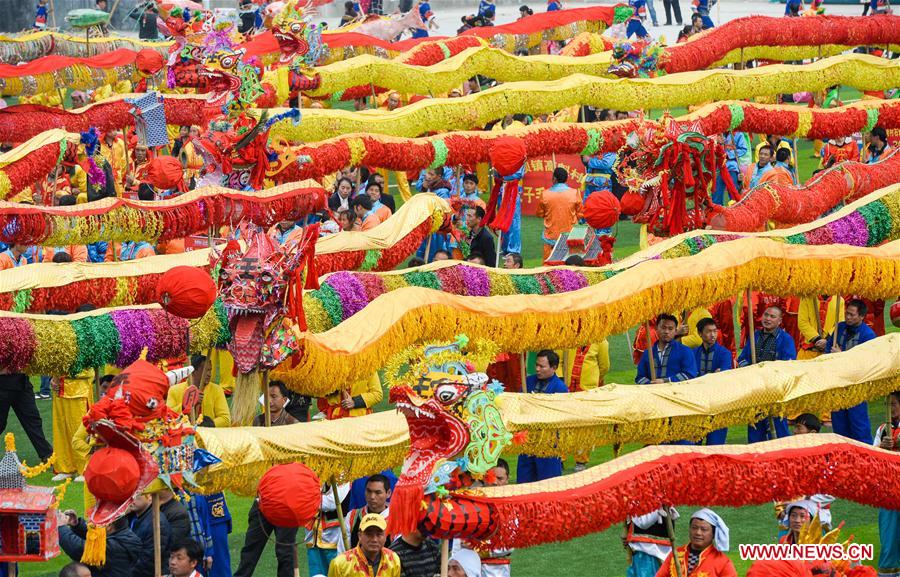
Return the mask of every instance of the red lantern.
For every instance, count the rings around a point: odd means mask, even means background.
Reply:
[[[136,490],[140,477],[140,470],[136,458],[126,450],[113,447],[106,447],[97,451],[92,455],[84,472],[85,483],[90,493],[100,500],[110,501],[116,503],[120,503],[131,498]]]
[[[286,528],[297,528],[303,526],[309,526],[314,519],[321,505],[321,482],[313,471],[301,463],[290,463],[275,466],[264,474],[258,485],[259,508],[264,517],[275,526]]]
[[[497,170],[501,176],[509,176],[517,172],[523,165],[526,159],[527,150],[523,141],[515,137],[504,136],[496,139],[492,142],[489,154],[490,161],[493,168]]]
[[[182,191],[186,191],[184,180],[183,168],[179,159],[171,156],[158,156],[149,161],[145,181],[158,189],[162,190],[177,189]]]
[[[894,326],[900,328],[900,300],[891,305],[889,312],[891,321]]]
[[[602,229],[609,228],[615,225],[618,220],[621,210],[619,200],[610,192],[606,190],[600,190],[592,193],[588,198],[584,206],[584,216],[588,225],[596,229]]]
[[[138,71],[147,76],[152,75],[161,70],[165,62],[163,56],[155,50],[149,49],[142,49],[136,54],[135,65]]]
[[[162,275],[157,285],[157,300],[167,312],[176,316],[187,319],[195,319],[203,316],[214,303],[217,292],[216,286],[208,272],[201,268],[185,266],[176,266]]]
[[[627,215],[632,216],[638,214],[644,205],[644,199],[640,194],[632,192],[625,192],[620,201],[621,213]]]

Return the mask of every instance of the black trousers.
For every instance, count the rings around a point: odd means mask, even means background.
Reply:
[[[296,542],[297,528],[282,528],[276,527],[267,521],[258,509],[258,502],[254,501],[248,513],[248,526],[240,556],[240,563],[233,577],[251,577],[273,531],[275,535],[275,551],[278,564],[277,577],[294,577],[294,547]]]
[[[29,380],[25,375],[4,375],[0,389],[0,430],[5,432],[10,408],[14,412],[26,434],[34,447],[41,461],[47,460],[53,453],[52,447],[44,435],[41,416],[36,405],[33,389]]]
[[[675,21],[679,26],[683,24],[680,8],[679,0],[663,0],[666,17],[666,24],[671,24],[672,20],[671,13],[674,11]]]

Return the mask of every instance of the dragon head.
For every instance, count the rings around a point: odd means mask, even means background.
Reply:
[[[240,70],[241,60],[245,51],[243,49],[237,50],[226,47],[221,47],[214,52],[205,56],[200,71],[201,77],[205,78],[208,88],[215,93],[237,93],[241,86]]]
[[[270,331],[276,324],[276,320],[285,314],[288,288],[307,248],[306,243],[298,243],[283,247],[278,245],[263,231],[251,226],[242,226],[239,231],[240,237],[246,241],[246,249],[242,250],[237,240],[231,240],[221,254],[211,252],[211,265],[219,266],[218,281],[219,293],[228,316],[232,339],[228,347],[234,358],[235,364],[241,373],[249,373],[258,368],[262,360],[263,346]]]
[[[649,231],[658,236],[672,236],[687,230],[702,228],[706,222],[709,205],[710,188],[715,185],[717,172],[724,171],[725,156],[723,146],[716,139],[703,134],[698,122],[678,122],[670,117],[664,117],[658,125],[647,123],[639,130],[628,135],[621,162],[615,166],[618,180],[642,199],[634,205],[642,207],[633,212],[635,222],[648,224]]]
[[[436,493],[441,494],[458,482],[458,475],[464,472],[478,479],[495,466],[502,451],[511,439],[494,401],[503,386],[474,369],[473,362],[486,365],[496,353],[496,347],[483,341],[470,348],[466,336],[459,336],[455,342],[443,345],[432,344],[402,353],[389,366],[390,400],[405,417],[409,426],[411,447],[398,486],[424,487],[424,494]],[[403,376],[398,376],[399,368],[408,363],[409,368]]]
[[[657,75],[659,60],[662,54],[662,49],[660,45],[654,42],[621,40],[615,44],[612,51],[612,60],[607,72],[616,76],[628,78],[643,77],[653,77]]]
[[[273,20],[272,31],[281,51],[280,62],[311,67],[317,65],[322,54],[323,46],[321,31],[319,27],[312,23],[313,12],[310,6],[300,7],[298,0],[289,0]]]

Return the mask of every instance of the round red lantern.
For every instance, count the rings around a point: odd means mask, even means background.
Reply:
[[[135,65],[138,71],[146,76],[152,75],[161,70],[165,63],[163,56],[155,50],[149,49],[143,49],[137,52],[135,60]]]
[[[523,165],[526,159],[527,150],[523,141],[515,137],[504,136],[493,140],[489,153],[490,162],[494,169],[496,169],[501,176],[509,176],[517,172]]]
[[[644,199],[640,194],[632,192],[625,192],[620,201],[621,213],[627,215],[632,216],[638,214],[644,206]]]
[[[95,452],[90,458],[84,472],[85,483],[88,489],[97,499],[120,503],[125,501],[132,497],[138,485],[140,478],[140,470],[137,460],[133,454],[124,449],[112,447],[105,447]]]
[[[584,216],[588,225],[596,229],[602,229],[609,228],[615,225],[619,218],[621,210],[619,201],[610,191],[604,190],[601,190],[591,193],[584,205]]]
[[[900,328],[900,299],[890,306],[889,312],[891,321],[894,326]]]
[[[150,160],[147,167],[147,171],[145,181],[154,187],[160,190],[178,189],[183,191],[184,187],[184,175],[183,168],[179,159],[171,156],[159,156]]]
[[[264,517],[276,527],[294,528],[311,525],[321,505],[321,482],[315,473],[305,465],[297,462],[275,466],[264,474],[258,485],[259,508]]]
[[[203,316],[214,303],[217,292],[216,286],[208,272],[201,268],[185,266],[178,266],[169,270],[161,276],[157,285],[157,300],[168,313],[179,317],[189,319],[195,319]]]

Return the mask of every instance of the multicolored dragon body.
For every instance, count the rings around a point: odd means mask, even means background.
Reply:
[[[488,508],[454,498],[452,507],[446,507],[450,491],[462,489],[486,477],[512,439],[504,424],[495,400],[504,387],[483,373],[475,371],[474,364],[486,364],[496,353],[496,347],[482,341],[471,347],[464,335],[447,345],[432,344],[413,349],[395,357],[387,370],[390,387],[390,400],[406,418],[410,433],[410,451],[393,494],[390,530],[397,534],[422,526],[430,534],[465,534],[475,538],[485,538],[494,530]],[[400,377],[400,366],[408,364],[408,370]]]

